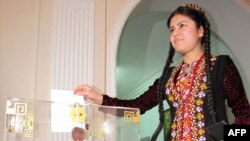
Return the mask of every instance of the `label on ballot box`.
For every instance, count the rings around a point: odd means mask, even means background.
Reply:
[[[88,104],[72,103],[73,104],[63,103],[58,103],[43,101],[39,101],[19,99],[8,99],[6,105],[4,141],[74,141],[136,141],[140,141],[140,111],[136,108],[115,107],[107,106],[100,106]]]

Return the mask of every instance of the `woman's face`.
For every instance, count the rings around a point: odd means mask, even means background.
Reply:
[[[202,27],[198,28],[197,27],[194,21],[188,17],[180,14],[176,14],[178,15],[173,16],[170,22],[170,41],[177,52],[182,53],[180,54],[184,55],[192,51],[200,50],[202,46],[201,45],[201,37],[202,37],[204,32]]]

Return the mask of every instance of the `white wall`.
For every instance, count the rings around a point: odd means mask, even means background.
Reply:
[[[1,102],[0,111],[0,120],[4,121],[5,117],[4,112],[5,114],[6,98],[19,98],[50,101],[50,96],[52,76],[52,62],[53,49],[55,45],[55,21],[58,20],[55,14],[55,2],[60,0],[11,0],[13,1],[5,0],[0,0],[0,69],[0,104]],[[88,29],[88,33],[86,34],[89,40],[87,44],[85,39],[82,39],[86,45],[92,47],[92,51],[88,50],[84,52],[84,57],[93,55],[87,53],[93,53],[94,49],[93,49],[94,44],[88,43],[94,40],[94,35],[97,39],[98,43],[96,45],[95,56],[89,62],[88,59],[88,67],[93,67],[89,70],[92,70],[91,74],[98,73],[97,77],[86,75],[94,80],[94,86],[103,91],[104,89],[104,78],[105,50],[105,42],[103,42],[105,30],[98,30],[96,35],[91,28],[95,26],[92,22],[87,21],[89,27],[81,25]],[[98,6],[96,7],[101,7],[97,13],[100,18],[96,19],[96,22],[102,25],[97,27],[105,29],[105,21],[103,20],[105,12],[104,12],[105,1],[95,1],[91,1]],[[5,122],[0,122],[0,136],[2,141],[4,130]],[[88,16],[93,19],[96,15],[86,15],[95,13],[88,11],[89,12],[83,16]],[[87,2],[86,0],[78,1],[68,1],[66,0],[65,3],[69,2],[69,4],[76,2]],[[94,61],[96,61],[95,67],[94,65],[89,63]],[[96,57],[99,59],[94,59]]]
[[[0,105],[0,121],[0,136],[2,140],[5,123],[4,118],[6,99],[9,97],[13,97],[31,99],[48,99],[49,95],[48,95],[50,84],[50,53],[51,41],[50,43],[51,31],[51,7],[50,0],[25,0],[21,1],[17,0],[1,0],[0,3],[0,66]]]

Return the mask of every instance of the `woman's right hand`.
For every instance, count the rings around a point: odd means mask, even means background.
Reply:
[[[92,87],[88,85],[84,84],[77,86],[74,90],[74,94],[79,96],[83,96],[85,100],[91,103],[92,103],[96,104],[101,105],[103,100],[103,95],[98,92]]]

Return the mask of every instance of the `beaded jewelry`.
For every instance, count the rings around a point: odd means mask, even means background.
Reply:
[[[205,15],[205,12],[202,10],[203,9],[196,4],[192,3],[188,3],[183,5],[185,7],[187,7],[196,11],[200,13]]]

